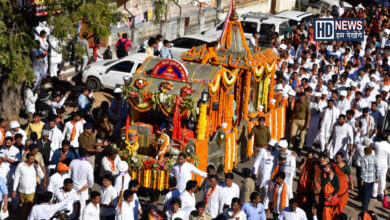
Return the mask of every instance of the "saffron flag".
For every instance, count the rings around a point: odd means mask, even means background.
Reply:
[[[217,49],[221,46],[222,40],[226,32],[228,22],[230,17],[233,12],[234,4],[234,0],[232,0],[231,3],[230,7],[225,19],[224,25],[222,31],[221,36],[219,40],[218,47]]]

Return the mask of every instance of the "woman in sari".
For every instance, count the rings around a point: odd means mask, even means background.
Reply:
[[[339,191],[340,186],[339,183],[339,179],[335,172],[334,168],[331,164],[327,164],[324,168],[324,172],[321,177],[322,186],[322,190],[320,203],[323,207],[322,213],[322,220],[332,220],[338,214],[338,210],[337,206],[338,202],[338,198],[337,194]]]
[[[338,195],[339,199],[338,207],[339,211],[339,213],[343,213],[345,207],[348,203],[348,183],[345,179],[345,176],[348,176],[348,179],[351,186],[351,191],[355,190],[354,189],[354,185],[352,179],[351,168],[344,162],[344,158],[343,154],[339,152],[339,153],[336,154],[336,157],[337,167],[335,167],[336,173],[337,176],[338,174],[340,185],[340,191]],[[337,172],[339,168],[341,172]]]

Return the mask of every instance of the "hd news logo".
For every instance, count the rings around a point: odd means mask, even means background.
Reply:
[[[364,20],[359,18],[348,18],[350,19],[345,18],[335,19],[321,18],[319,19],[314,19],[314,28],[313,32],[314,32],[313,40],[316,41],[364,41]]]

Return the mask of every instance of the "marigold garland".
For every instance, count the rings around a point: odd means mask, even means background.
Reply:
[[[248,109],[250,93],[251,77],[251,73],[250,71],[246,71],[246,75],[245,90],[245,97],[246,97],[243,104],[243,118],[244,120],[248,120]]]
[[[205,139],[206,134],[207,118],[207,104],[203,103],[202,102],[199,106],[199,116],[198,120],[197,131],[196,130],[198,140],[202,140]]]

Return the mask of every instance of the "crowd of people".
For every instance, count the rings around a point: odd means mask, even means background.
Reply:
[[[47,57],[50,45],[46,40],[46,31],[40,31],[37,49],[33,51],[33,61],[36,83],[25,87],[24,104],[29,122],[23,126],[17,121],[7,121],[0,118],[0,198],[1,204],[0,219],[6,218],[9,210],[20,210],[21,219],[143,219],[198,220],[219,219],[238,220],[292,219],[296,220],[315,219],[348,219],[345,209],[351,196],[348,192],[357,192],[357,200],[361,201],[359,219],[376,219],[376,214],[368,208],[372,199],[382,201],[385,208],[390,207],[387,197],[386,179],[390,164],[390,146],[387,135],[383,130],[389,130],[385,117],[388,106],[390,87],[389,69],[390,43],[390,3],[386,0],[377,0],[346,10],[342,1],[330,11],[322,11],[318,17],[351,18],[364,18],[365,34],[363,42],[313,42],[313,27],[306,23],[291,26],[283,37],[271,31],[271,48],[280,56],[276,73],[275,93],[287,99],[286,138],[279,141],[272,139],[264,117],[258,118],[258,123],[248,135],[254,138],[255,160],[252,167],[245,167],[240,172],[225,174],[223,179],[214,166],[208,166],[207,172],[203,172],[187,161],[184,152],[178,156],[178,161],[172,168],[169,182],[170,190],[161,198],[160,192],[148,191],[149,201],[139,200],[140,183],[130,177],[128,163],[121,160],[114,144],[122,140],[121,132],[131,107],[121,96],[122,92],[120,88],[115,89],[112,103],[102,102],[98,108],[92,110],[93,94],[85,87],[77,100],[78,107],[72,112],[67,112],[63,106],[71,93],[53,94],[53,100],[47,103],[52,108],[49,117],[42,119],[35,106],[41,83],[49,69]],[[149,40],[146,53],[172,59],[168,41],[160,35]],[[125,33],[116,45],[118,58],[128,55],[131,44]],[[82,71],[85,67],[92,55],[89,51],[88,35],[84,34],[80,43],[84,50]],[[193,173],[206,179],[201,187],[192,179]],[[254,33],[250,46],[258,46],[258,35]],[[242,184],[237,183],[237,173],[245,178]],[[298,174],[298,185],[295,191],[293,186],[294,178]],[[203,190],[203,197],[197,200],[195,194]],[[96,185],[101,186],[100,192],[91,190]],[[57,68],[49,71],[55,78]],[[301,163],[296,159],[301,155],[305,157]],[[132,79],[125,78],[125,85]]]

